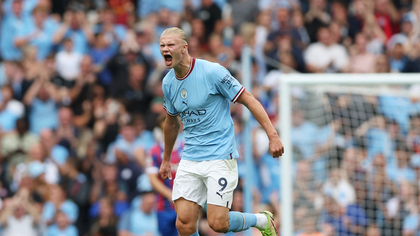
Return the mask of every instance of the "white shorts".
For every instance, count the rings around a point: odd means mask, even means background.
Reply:
[[[233,196],[233,192],[238,184],[238,171],[236,159],[227,159],[225,160],[195,161],[181,160],[178,167],[174,183],[172,194],[172,200],[174,201],[180,198],[195,202],[203,207],[206,202],[209,204],[231,208]]]

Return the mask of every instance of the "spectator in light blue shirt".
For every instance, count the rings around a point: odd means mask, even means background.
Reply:
[[[57,212],[63,212],[66,216],[70,223],[74,223],[78,217],[79,213],[79,208],[75,203],[71,201],[66,199],[66,194],[64,190],[58,185],[50,185],[49,201],[45,202],[42,212],[42,219],[48,223],[52,223],[56,216]],[[56,206],[59,206],[57,210]]]
[[[1,26],[0,36],[1,34],[0,43],[0,54],[3,59],[7,61],[16,61],[21,60],[22,54],[19,48],[17,48],[14,42],[14,39],[19,29],[24,27],[25,23],[27,23],[29,17],[24,17],[22,11],[22,0],[14,0],[10,8],[11,11],[4,17]]]
[[[82,54],[88,53],[89,43],[93,43],[93,31],[91,27],[87,22],[86,17],[84,12],[80,11],[78,12],[68,11],[65,12],[63,22],[59,28],[55,32],[53,36],[53,43],[56,45],[62,43],[64,39],[71,39],[74,44],[73,51]],[[64,49],[61,45],[59,51]]]
[[[29,116],[30,128],[32,133],[39,134],[41,130],[48,128],[51,129],[55,129],[58,125],[58,113],[56,101],[59,97],[55,87],[51,83],[41,79],[42,78],[38,78],[31,86],[26,93],[23,99],[25,105],[30,106]]]
[[[55,220],[55,224],[53,224],[47,228],[47,231],[46,236],[79,236],[77,228],[73,225],[71,225],[69,220],[64,212],[60,211],[56,213]]]
[[[48,17],[48,9],[41,6],[37,6],[33,11],[33,19],[24,24],[24,27],[20,28],[18,31],[14,42],[17,47],[22,47],[28,45],[28,44],[37,48],[37,59],[42,61],[52,52],[53,46],[52,36],[58,27],[58,23],[53,19]]]
[[[115,15],[112,9],[104,9],[100,14],[100,24],[98,24],[94,26],[93,31],[95,34],[100,33],[104,33],[106,39],[109,43],[109,45],[113,48],[118,49],[119,45],[126,40],[126,35],[127,31],[125,26],[117,24],[115,24]]]
[[[414,183],[416,179],[416,175],[415,171],[411,168],[409,164],[410,160],[409,150],[405,142],[405,140],[397,140],[396,145],[395,155],[396,157],[396,165],[387,165],[386,170],[386,174],[388,178],[392,181],[397,184],[399,184],[403,181],[407,181],[411,183]]]
[[[155,209],[155,194],[152,192],[147,192],[142,195],[140,199],[134,199],[132,209],[124,214],[120,219],[117,229],[118,229],[118,234],[125,234],[144,235],[151,234],[149,235],[159,236],[157,216]]]
[[[39,1],[40,0],[5,0],[4,2],[3,0],[2,8],[4,15],[5,18],[7,18],[13,15],[13,7],[15,6],[13,6],[15,2],[21,2],[22,6],[21,5],[22,11],[22,16],[25,17],[30,17],[34,8],[38,5]]]

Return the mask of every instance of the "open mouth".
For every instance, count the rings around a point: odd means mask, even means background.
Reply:
[[[165,60],[165,64],[168,66],[170,66],[172,62],[172,56],[170,55],[164,55]]]

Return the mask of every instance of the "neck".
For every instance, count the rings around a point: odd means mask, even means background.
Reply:
[[[176,66],[174,68],[175,74],[180,78],[184,77],[188,72],[190,68],[191,64],[191,60],[192,60],[191,56],[187,54],[186,56],[182,58],[181,62]]]

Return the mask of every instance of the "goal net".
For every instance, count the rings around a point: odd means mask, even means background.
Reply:
[[[351,75],[347,74],[299,75],[285,75],[281,78],[280,93],[280,132],[286,151],[281,160],[281,235],[380,235],[384,236],[409,235],[420,235],[419,192],[420,188],[420,75],[382,74],[365,74]]]

